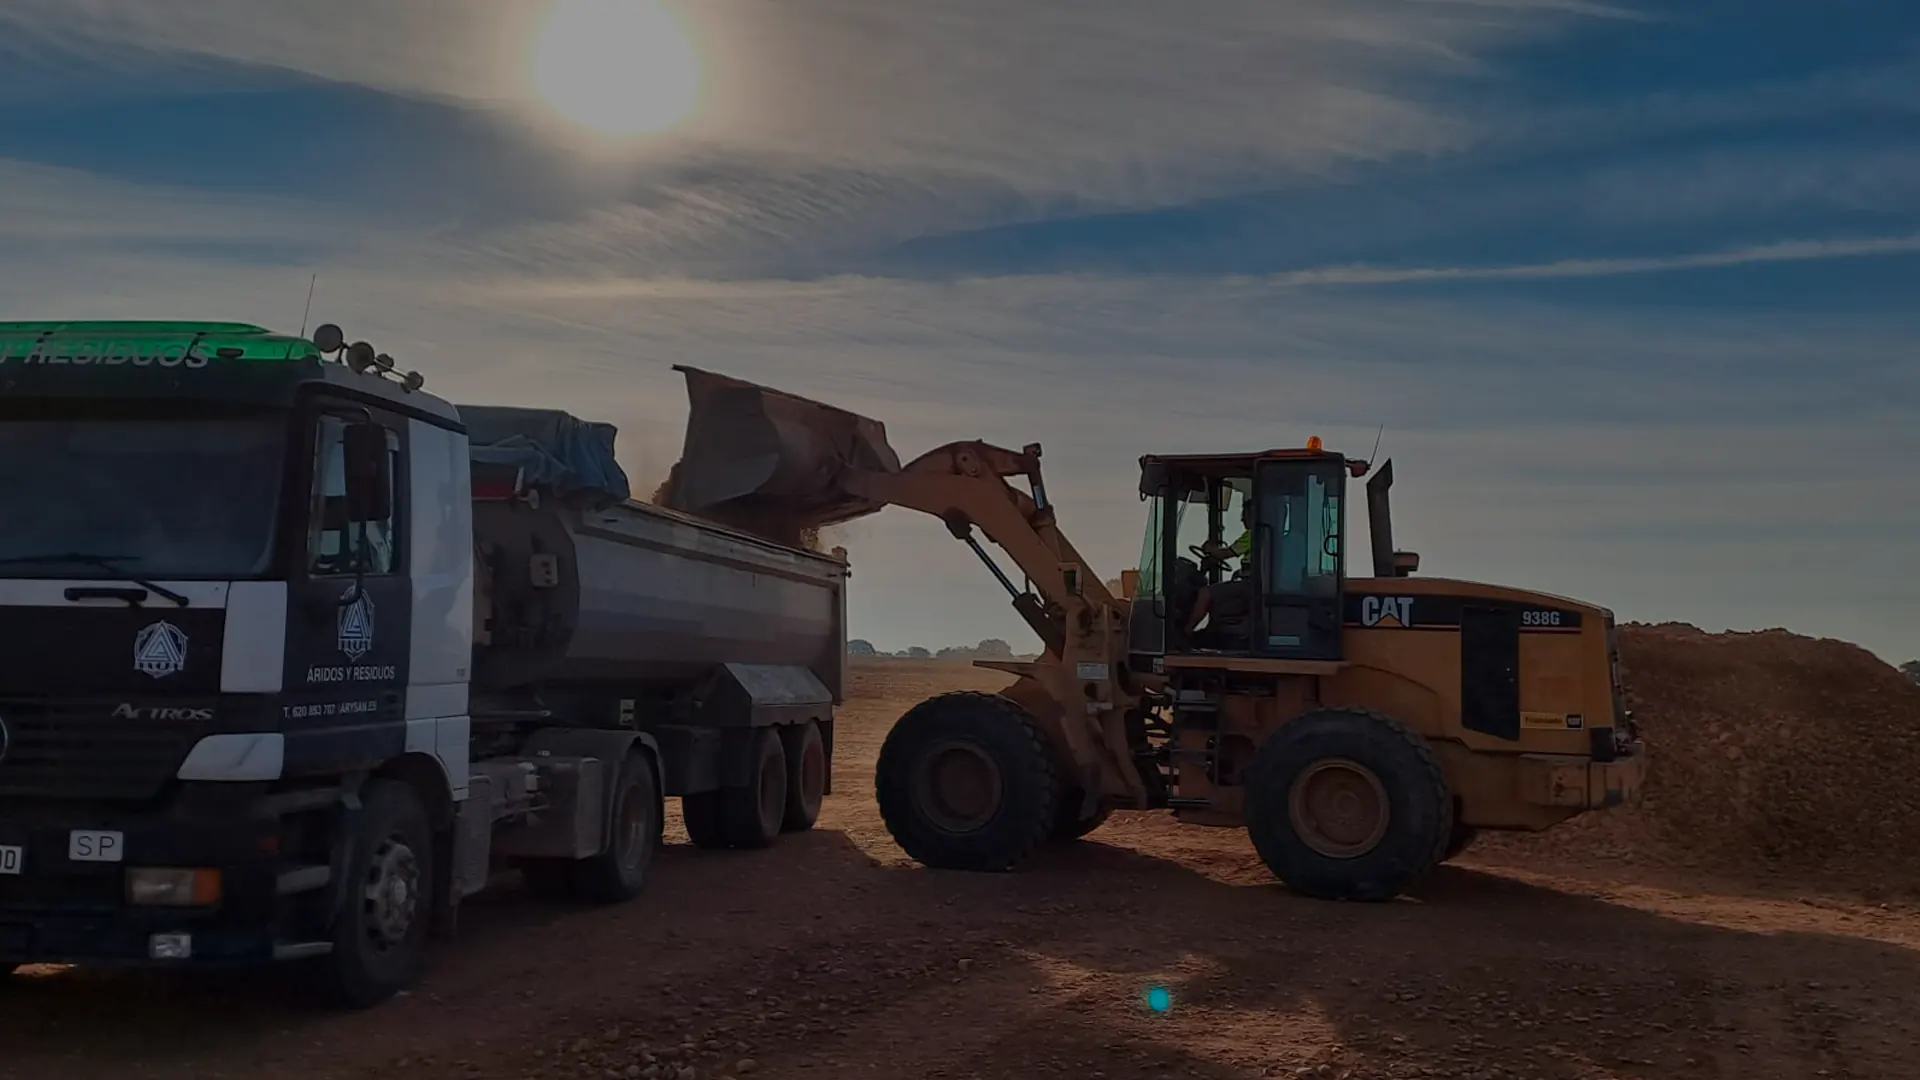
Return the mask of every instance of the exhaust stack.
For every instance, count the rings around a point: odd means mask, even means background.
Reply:
[[[841,480],[849,472],[899,472],[902,466],[880,422],[782,391],[684,365],[674,365],[686,378],[690,409],[682,456],[670,475],[661,501],[668,507],[797,546],[818,529],[874,513],[884,506],[848,493]]]

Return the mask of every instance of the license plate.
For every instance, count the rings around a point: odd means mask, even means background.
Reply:
[[[122,862],[124,857],[124,834],[117,831],[72,830],[69,839],[69,860],[75,862],[112,863]]]
[[[23,875],[24,853],[24,848],[17,846],[0,846],[0,875]]]

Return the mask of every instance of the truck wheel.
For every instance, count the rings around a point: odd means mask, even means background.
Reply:
[[[631,752],[626,758],[617,781],[619,787],[614,801],[608,851],[570,864],[572,891],[579,899],[592,904],[610,904],[628,901],[643,891],[658,845],[662,818],[660,799],[652,762],[645,753]]]
[[[354,828],[346,876],[346,896],[334,924],[331,953],[327,955],[325,989],[339,1002],[355,1009],[379,1004],[417,979],[424,965],[430,919],[429,899],[433,894],[433,840],[422,799],[411,786],[396,780],[374,779],[361,788],[362,805]]]
[[[828,765],[823,736],[816,722],[809,721],[804,724],[780,728],[787,771],[787,794],[783,831],[797,832],[810,830],[816,822],[821,809],[826,785]]]
[[[1056,843],[1072,842],[1084,837],[1104,824],[1111,815],[1111,809],[1106,807],[1097,809],[1093,817],[1080,818],[1081,794],[1078,790],[1063,790],[1050,840]]]
[[[1258,750],[1248,773],[1246,819],[1251,840],[1267,867],[1293,891],[1320,899],[1388,901],[1438,863],[1452,834],[1453,802],[1442,772],[1427,742],[1397,721],[1367,709],[1332,708],[1313,711],[1280,727]]]
[[[937,696],[910,709],[894,726],[881,748],[876,777],[876,799],[889,832],[908,856],[928,867],[984,871],[1008,870],[1021,862],[1053,832],[1058,813],[1059,788],[1054,762],[1033,717],[1016,702],[997,694],[963,691]]]
[[[721,823],[728,842],[735,848],[754,849],[767,847],[778,837],[787,812],[788,800],[787,787],[788,767],[779,732],[770,727],[755,731],[752,752],[753,767],[750,787],[723,787],[719,793]]]
[[[706,850],[721,850],[730,847],[721,809],[721,790],[712,790],[683,796],[681,801],[684,823],[690,839],[697,847]]]

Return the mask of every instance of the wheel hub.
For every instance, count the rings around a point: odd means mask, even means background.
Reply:
[[[1289,814],[1294,830],[1313,851],[1330,858],[1347,859],[1362,856],[1377,846],[1386,834],[1390,817],[1390,805],[1384,785],[1370,768],[1348,759],[1329,759],[1314,763],[1296,779],[1289,793]]]
[[[363,893],[366,931],[378,947],[388,948],[401,945],[413,927],[419,904],[419,866],[413,850],[400,837],[388,837],[378,846],[369,862]]]
[[[987,753],[971,743],[950,741],[936,745],[923,757],[915,778],[915,796],[921,810],[935,826],[949,833],[969,833],[984,827],[997,814],[1002,800],[1003,782],[1000,768]]]

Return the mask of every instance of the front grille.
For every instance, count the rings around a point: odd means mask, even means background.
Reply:
[[[0,721],[5,723],[7,735],[4,756],[0,756],[0,799],[32,799],[142,801],[158,796],[206,728],[206,722],[119,718],[112,714],[119,702],[0,701]]]

